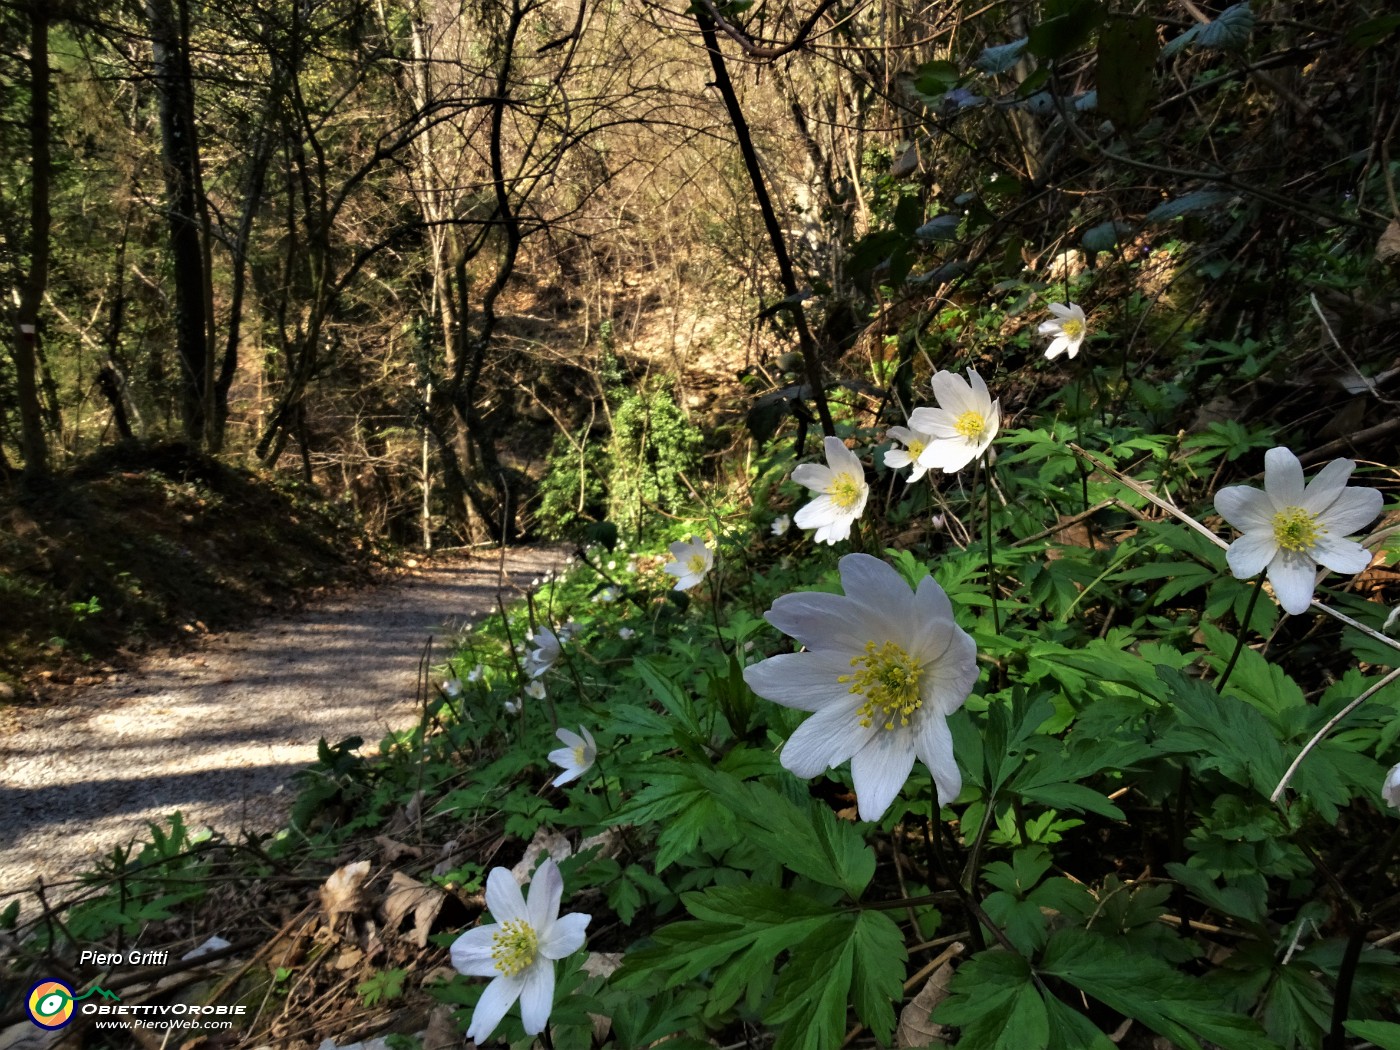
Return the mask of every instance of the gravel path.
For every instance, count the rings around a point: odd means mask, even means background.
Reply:
[[[484,552],[469,560],[436,560],[388,583],[326,600],[297,614],[205,639],[190,650],[148,658],[139,666],[49,707],[21,711],[21,729],[0,738],[0,908],[11,893],[31,888],[37,876],[47,883],[71,878],[92,859],[146,834],[146,825],[180,809],[191,828],[209,824],[230,835],[242,828],[267,832],[281,826],[293,800],[289,777],[315,759],[317,740],[362,735],[371,751],[385,732],[416,723],[414,700],[418,664],[427,637],[435,636],[434,661],[446,655],[444,636],[494,610],[499,588],[510,598],[534,577],[564,562],[562,549],[518,548],[507,552],[503,588],[499,552]]]

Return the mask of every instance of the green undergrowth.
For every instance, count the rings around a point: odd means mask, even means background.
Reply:
[[[82,673],[83,666],[112,660],[125,648],[227,626],[258,612],[287,608],[319,587],[365,580],[374,556],[352,520],[309,487],[232,467],[178,445],[110,447],[57,476],[0,493],[0,676],[23,682],[45,671],[62,676]]]

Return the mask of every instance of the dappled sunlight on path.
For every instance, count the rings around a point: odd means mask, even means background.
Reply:
[[[418,717],[414,700],[419,661],[428,638],[434,638],[434,662],[442,660],[457,629],[494,611],[498,589],[508,601],[532,578],[564,562],[559,549],[517,548],[507,553],[502,587],[499,553],[485,552],[470,560],[439,561],[390,583],[334,598],[295,615],[213,637],[186,652],[154,656],[131,670],[55,705],[23,711],[21,730],[0,738],[0,896],[28,888],[39,876],[47,882],[72,878],[97,857],[146,834],[146,825],[179,809],[191,828],[208,824],[231,836],[242,828],[268,832],[281,824],[293,800],[290,777],[315,759],[317,740],[362,736],[370,752],[387,731],[412,726]]]

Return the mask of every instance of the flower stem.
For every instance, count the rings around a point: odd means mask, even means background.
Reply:
[[[1243,621],[1239,626],[1235,647],[1225,668],[1215,683],[1217,693],[1223,693],[1223,689],[1235,667],[1244,647],[1246,635],[1249,631],[1252,617],[1262,589],[1265,574],[1261,572],[1255,577],[1255,584],[1251,594],[1243,617]]]
[[[994,629],[995,633],[1000,634],[1000,623],[997,593],[998,581],[993,550],[992,506],[993,498],[993,469],[990,452],[984,455],[986,496],[985,529],[987,556],[987,572]]]

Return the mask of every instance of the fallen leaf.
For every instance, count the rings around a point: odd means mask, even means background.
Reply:
[[[435,920],[442,909],[447,896],[443,891],[426,885],[400,872],[393,872],[389,889],[381,905],[380,911],[389,930],[399,931],[407,917],[411,914],[414,922],[413,930],[400,936],[421,948],[425,948]]]
[[[1392,220],[1380,237],[1376,248],[1375,257],[1378,262],[1387,263],[1400,261],[1400,220]]]
[[[401,858],[406,856],[415,859],[421,857],[424,851],[420,848],[402,843],[386,834],[375,836],[374,841],[383,851],[386,864],[392,864]]]
[[[343,916],[355,917],[369,911],[370,902],[365,886],[370,870],[370,862],[366,860],[345,865],[333,873],[320,888],[319,894],[322,907],[332,928],[340,924]]]
[[[568,858],[572,853],[572,848],[566,837],[558,832],[540,826],[527,847],[521,860],[511,871],[512,876],[522,885],[527,883],[542,856],[551,857],[557,862]]]
[[[931,1020],[930,1014],[947,996],[949,983],[953,975],[952,960],[964,950],[965,946],[956,941],[943,954],[944,961],[936,967],[920,991],[901,1011],[894,1045],[898,1048],[926,1047],[932,1044],[942,1045],[948,1034],[945,1028]]]

